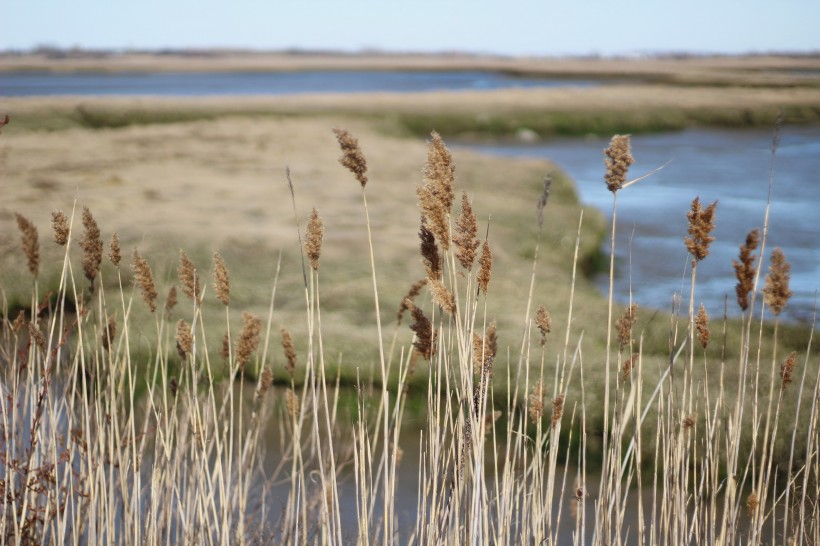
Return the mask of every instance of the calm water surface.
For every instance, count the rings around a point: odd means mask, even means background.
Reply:
[[[247,72],[225,73],[73,73],[27,72],[0,73],[0,96],[108,95],[212,96],[217,95],[269,95],[315,93],[398,92],[487,90],[509,88],[576,86],[590,86],[599,84],[592,80],[551,79],[532,77],[522,77],[486,71],[300,71],[275,73]]]
[[[763,226],[771,163],[772,131],[695,129],[676,133],[636,136],[631,140],[635,163],[629,171],[632,179],[672,160],[662,171],[620,192],[618,198],[617,276],[615,290],[621,301],[628,299],[630,282],[635,300],[640,304],[668,309],[675,293],[689,297],[689,262],[683,241],[688,225],[686,214],[693,198],[698,195],[704,204],[717,200],[716,225],[711,253],[699,267],[695,300],[704,304],[713,316],[722,316],[725,294],[730,297],[730,311],[737,309],[734,288],[736,282],[732,263],[748,231]],[[811,318],[815,291],[820,289],[820,127],[784,127],[776,156],[768,241],[764,266],[768,268],[770,250],[780,246],[792,265],[791,287],[795,294],[784,313],[794,320]],[[583,201],[600,209],[611,218],[612,198],[603,181],[603,152],[609,138],[590,137],[585,139],[558,139],[535,145],[484,145],[471,147],[483,152],[508,156],[549,158],[575,180]],[[608,280],[600,279],[601,289],[608,290]]]

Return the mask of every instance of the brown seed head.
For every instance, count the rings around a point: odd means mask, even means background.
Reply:
[[[752,493],[747,497],[747,501],[746,503],[749,515],[753,515],[760,503],[759,497],[756,491],[752,491]]]
[[[638,304],[631,304],[619,318],[616,323],[616,327],[619,345],[620,352],[632,342],[632,330],[637,320],[637,316]]]
[[[176,340],[176,346],[180,358],[184,359],[193,352],[193,335],[191,327],[183,320],[179,320],[177,323]]]
[[[756,229],[748,233],[745,243],[740,246],[739,261],[733,260],[733,265],[738,282],[736,286],[737,302],[743,311],[747,310],[749,303],[749,294],[753,290],[754,286],[755,269],[754,265],[755,259],[753,252],[757,247],[759,240],[759,231]]]
[[[100,269],[103,255],[103,244],[97,223],[88,207],[83,207],[82,220],[84,228],[84,235],[79,244],[83,251],[83,267],[84,273],[93,288],[95,279]]]
[[[113,315],[109,319],[106,327],[103,331],[101,335],[101,345],[106,351],[110,350],[111,343],[114,341],[116,335],[117,327],[116,319]]]
[[[701,304],[697,315],[695,319],[695,324],[698,338],[701,344],[703,349],[706,349],[710,340],[709,319],[708,313],[706,312],[705,307]]]
[[[682,426],[687,429],[692,429],[696,426],[697,415],[695,412],[684,417],[681,422]]]
[[[456,248],[456,257],[463,268],[469,271],[472,269],[476,254],[476,250],[481,245],[477,238],[477,220],[467,197],[467,193],[463,191],[462,198],[462,210],[456,220],[456,228],[453,237],[453,242]]]
[[[493,262],[493,257],[487,240],[485,239],[482,246],[482,252],[479,261],[479,271],[477,277],[477,282],[480,290],[486,295],[488,291],[489,284],[491,279],[491,274]]]
[[[166,295],[165,311],[170,314],[173,309],[176,305],[178,301],[177,296],[177,290],[175,285],[172,285],[169,289],[167,296]]]
[[[222,304],[226,306],[230,304],[230,280],[227,268],[221,256],[218,252],[214,252],[213,257],[213,273],[215,294]]]
[[[540,343],[542,347],[546,344],[546,335],[551,332],[551,318],[549,314],[543,306],[540,306],[536,313],[535,322],[541,334],[541,339]]]
[[[415,334],[416,339],[412,344],[422,356],[429,361],[431,360],[436,351],[436,339],[437,335],[434,331],[431,323],[420,308],[416,307],[408,298],[407,306],[410,311],[414,321],[409,327]]]
[[[29,322],[28,325],[29,333],[32,343],[39,349],[41,353],[46,353],[46,340],[43,334],[37,326],[33,322]]]
[[[795,364],[796,360],[796,352],[792,351],[788,357],[781,363],[780,370],[780,375],[782,379],[782,389],[792,382],[792,377]]]
[[[485,335],[485,345],[487,352],[487,356],[493,358],[497,355],[498,345],[496,330],[497,329],[495,320],[486,328]]]
[[[285,368],[292,378],[294,377],[294,373],[297,365],[297,354],[290,333],[283,327],[280,328],[282,339],[282,345],[284,353],[286,359]]]
[[[21,234],[22,248],[27,258],[29,271],[36,278],[39,270],[39,248],[38,233],[37,229],[31,221],[19,214],[15,213],[16,220]]]
[[[791,265],[786,261],[785,256],[780,248],[775,248],[772,253],[771,258],[771,262],[764,289],[764,301],[772,310],[775,315],[779,316],[785,306],[793,293],[789,288],[790,275]]]
[[[226,331],[223,337],[222,345],[220,349],[220,356],[226,361],[230,360],[231,351],[231,347],[229,335]]]
[[[26,325],[26,320],[25,311],[20,310],[17,316],[12,323],[12,330],[15,334],[19,333],[22,328]]]
[[[118,236],[115,232],[112,236],[109,247],[109,251],[108,256],[110,260],[115,267],[119,267],[121,259],[121,252],[119,240]]]
[[[422,221],[419,233],[420,241],[420,251],[425,269],[427,273],[428,279],[437,280],[441,278],[442,271],[439,250],[432,232]]]
[[[417,193],[421,210],[427,224],[444,251],[448,250],[450,241],[449,226],[449,219],[455,196],[453,187],[455,172],[455,166],[449,151],[438,134],[433,131],[430,144],[428,146],[428,156],[423,172],[423,184],[417,188]]]
[[[561,418],[563,414],[564,404],[565,397],[562,393],[552,400],[552,411],[551,424],[553,428],[559,423]]]
[[[142,297],[152,313],[156,311],[156,305],[157,293],[151,269],[147,261],[141,257],[135,248],[131,265],[134,271],[134,276],[135,282],[141,290]]]
[[[289,415],[295,420],[298,416],[299,412],[300,402],[298,397],[290,387],[286,392],[286,405]]]
[[[243,327],[238,340],[236,354],[236,364],[242,372],[251,355],[257,348],[260,342],[261,320],[257,317],[247,312],[243,312]]]
[[[397,315],[397,324],[401,323],[404,314],[409,308],[407,304],[408,301],[413,302],[420,292],[423,287],[427,284],[428,280],[425,278],[414,283],[410,288],[407,294],[402,299]]]
[[[621,377],[623,381],[626,381],[630,376],[633,369],[638,365],[639,361],[639,353],[633,353],[622,365],[622,373]]]
[[[688,230],[689,236],[685,238],[685,243],[688,251],[696,261],[702,261],[709,253],[709,246],[716,239],[709,234],[714,228],[714,217],[717,201],[713,202],[704,210],[697,196],[692,202],[691,209],[687,214],[689,221],[689,226]]]
[[[310,262],[312,268],[317,271],[319,267],[319,262],[324,231],[323,223],[315,207],[313,209],[307,225],[305,245],[305,250]]]
[[[63,212],[58,210],[52,212],[52,225],[54,233],[55,242],[60,246],[64,246],[67,244],[69,236],[69,227],[67,218]]]
[[[452,316],[456,314],[456,304],[454,296],[447,288],[441,280],[437,279],[429,279],[429,285],[432,296],[433,302],[440,307],[443,311]]]
[[[628,168],[634,163],[634,159],[631,153],[631,146],[630,135],[616,135],[612,137],[609,147],[604,150],[606,171],[605,178],[608,190],[614,193],[621,189],[626,182]]]
[[[201,289],[199,276],[196,268],[194,264],[184,251],[180,251],[180,256],[178,270],[178,277],[183,293],[188,297],[199,303],[200,293]]]
[[[272,384],[273,380],[273,376],[272,371],[269,366],[265,366],[262,370],[259,378],[257,388],[255,394],[255,399],[258,403],[267,392]]]
[[[544,406],[543,402],[544,392],[542,381],[539,380],[535,385],[529,397],[529,416],[532,423],[537,423],[542,418]]]
[[[336,128],[333,131],[336,136],[343,153],[339,160],[340,164],[352,172],[363,188],[364,188],[368,181],[366,174],[367,168],[366,161],[359,146],[358,140],[350,134],[347,130]]]

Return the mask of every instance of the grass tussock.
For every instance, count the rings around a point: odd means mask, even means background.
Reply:
[[[266,313],[247,312],[221,253],[212,254],[211,272],[196,268],[199,257],[180,252],[176,278],[186,300],[178,303],[173,284],[162,302],[148,253],[134,248],[130,267],[121,263],[118,237],[108,246],[113,269],[102,267],[102,236],[90,211],[53,214],[54,241],[62,254],[54,293],[41,294],[38,233],[32,221],[17,217],[31,291],[29,303],[16,315],[4,305],[0,335],[0,505],[0,542],[19,544],[669,544],[816,543],[820,542],[820,463],[816,433],[820,411],[819,371],[810,332],[786,353],[779,315],[790,299],[788,260],[775,249],[764,289],[759,288],[767,229],[745,241],[737,263],[739,320],[731,329],[696,309],[697,264],[707,258],[716,206],[691,205],[689,238],[681,234],[681,250],[693,255],[688,311],[677,309],[665,324],[665,351],[650,352],[646,313],[631,304],[614,320],[616,309],[610,292],[607,321],[592,324],[607,341],[602,358],[589,358],[575,303],[584,213],[579,214],[568,286],[541,286],[536,273],[549,237],[551,178],[533,199],[536,215],[530,244],[532,269],[517,325],[502,328],[494,321],[492,299],[511,299],[501,259],[509,249],[489,243],[498,227],[483,222],[466,192],[455,215],[455,161],[439,135],[433,132],[419,190],[419,259],[427,275],[401,297],[395,329],[382,320],[383,295],[368,195],[379,192],[379,177],[367,169],[366,151],[349,131],[335,130],[342,153],[339,181],[361,192],[367,282],[357,286],[366,293],[372,359],[356,366],[355,392],[345,394],[330,364],[339,349],[330,345],[323,297],[333,291],[333,271],[319,266],[326,230],[315,208],[302,234],[294,186],[290,184],[303,271],[283,297],[277,268]],[[628,136],[617,136],[606,154],[601,190],[613,194],[612,255],[614,251],[618,191],[641,191],[627,173],[632,160]],[[299,299],[302,324],[280,324],[279,297]],[[416,501],[409,512],[398,507],[405,494]],[[265,442],[268,430],[275,430],[278,442]],[[82,251],[81,269],[71,259]],[[71,234],[82,223],[84,236]],[[568,291],[565,301],[551,294]]]

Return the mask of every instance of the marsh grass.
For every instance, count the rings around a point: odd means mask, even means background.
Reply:
[[[354,397],[341,396],[335,329],[351,327],[329,321],[327,310],[355,303],[327,303],[336,277],[323,261],[317,211],[308,222],[298,216],[296,200],[309,198],[290,187],[295,211],[293,261],[304,265],[294,279],[280,279],[282,257],[271,259],[264,290],[240,288],[247,269],[233,267],[231,251],[190,250],[163,263],[180,263],[177,271],[164,271],[150,251],[134,249],[131,260],[99,266],[96,241],[89,261],[76,248],[83,219],[76,209],[59,224],[55,287],[44,294],[42,283],[49,273],[31,268],[33,230],[22,221],[24,255],[15,266],[30,288],[30,300],[14,309],[4,304],[0,351],[2,402],[0,542],[11,544],[242,544],[734,544],[759,542],[813,544],[820,542],[820,460],[817,443],[820,394],[811,330],[794,330],[801,338],[784,341],[785,325],[769,321],[768,304],[786,305],[784,263],[778,255],[771,275],[780,274],[762,298],[762,256],[766,246],[766,218],[748,306],[740,321],[697,318],[696,262],[692,268],[690,300],[662,318],[652,311],[616,308],[610,293],[609,324],[587,320],[575,299],[578,287],[584,216],[578,214],[570,259],[564,262],[569,286],[543,285],[536,271],[550,259],[550,205],[534,191],[530,218],[531,274],[525,287],[504,285],[503,256],[520,251],[496,244],[501,227],[466,196],[454,211],[454,158],[434,133],[420,197],[427,283],[417,283],[406,298],[385,302],[367,198],[379,190],[379,181],[364,164],[367,153],[348,132],[338,132],[344,164],[354,175],[338,174],[361,197],[368,236],[354,259],[365,263],[358,283],[345,281],[344,292],[361,291],[363,333],[350,331],[351,343],[368,347],[353,370]],[[402,437],[411,433],[420,449],[412,483],[404,482]],[[516,323],[495,323],[493,301],[521,298],[521,313]],[[418,501],[409,523],[399,524],[396,497],[409,488]],[[603,351],[589,351],[581,323],[609,340]],[[281,302],[302,307],[301,321],[281,324]],[[171,314],[165,307],[169,285],[179,282],[180,297]],[[278,429],[278,446],[262,441],[268,428]],[[391,322],[400,304],[408,314],[401,325]],[[639,192],[627,179],[623,171],[619,188]],[[475,264],[463,258],[465,247],[476,251]],[[702,344],[703,328],[710,328],[710,343]],[[351,481],[354,493],[346,498],[341,491]],[[698,247],[695,262],[709,257]]]

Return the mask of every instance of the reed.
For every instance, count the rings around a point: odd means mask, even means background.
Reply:
[[[820,374],[810,332],[801,351],[778,343],[783,312],[789,302],[791,265],[775,248],[764,287],[758,287],[761,264],[752,253],[765,248],[767,229],[751,231],[734,263],[743,327],[736,339],[724,334],[696,298],[698,264],[708,257],[718,208],[693,200],[680,252],[692,255],[689,310],[669,316],[668,352],[660,357],[645,351],[647,324],[635,303],[620,310],[610,292],[607,322],[590,326],[606,330],[609,345],[603,360],[586,356],[585,329],[577,325],[573,301],[583,220],[580,216],[566,310],[551,301],[559,286],[536,286],[540,242],[553,229],[548,207],[551,176],[535,201],[532,273],[520,332],[494,319],[492,300],[512,298],[502,289],[489,293],[490,278],[504,278],[504,247],[479,238],[479,216],[465,190],[455,219],[455,159],[437,133],[432,134],[418,192],[420,217],[418,257],[427,273],[400,300],[393,350],[384,351],[377,263],[365,190],[380,191],[356,138],[337,128],[342,164],[361,185],[374,311],[373,363],[356,361],[356,390],[346,392],[328,366],[338,353],[325,339],[320,286],[335,280],[331,263],[320,267],[326,226],[314,207],[303,236],[297,215],[298,249],[303,254],[304,324],[282,321],[275,303],[278,265],[267,317],[231,308],[248,300],[219,252],[212,254],[211,276],[202,276],[186,252],[180,251],[177,280],[190,305],[178,305],[176,287],[171,285],[160,313],[157,283],[147,259],[134,249],[131,270],[135,291],[122,278],[119,237],[112,236],[105,265],[101,231],[87,207],[82,209],[81,269],[74,270],[71,232],[75,213],[52,212],[53,243],[63,255],[57,292],[44,301],[39,296],[40,253],[36,223],[17,215],[26,274],[35,277],[29,306],[19,310],[3,305],[0,338],[0,506],[0,544],[539,544],[646,545],[777,543],[820,544],[820,462],[816,432],[820,415]],[[619,136],[605,152],[604,181],[614,197],[611,248],[614,257],[617,193],[632,186],[627,169],[634,163],[628,137]],[[409,490],[415,501],[411,510],[399,501]],[[600,413],[592,412],[592,399],[604,399]],[[282,352],[267,350],[278,334]],[[423,366],[424,384],[410,383]],[[423,406],[417,419],[407,417],[416,405]],[[220,355],[228,373],[216,373]],[[296,189],[287,173],[295,211]],[[408,435],[419,450],[409,454]],[[134,317],[148,315],[149,328]]]

